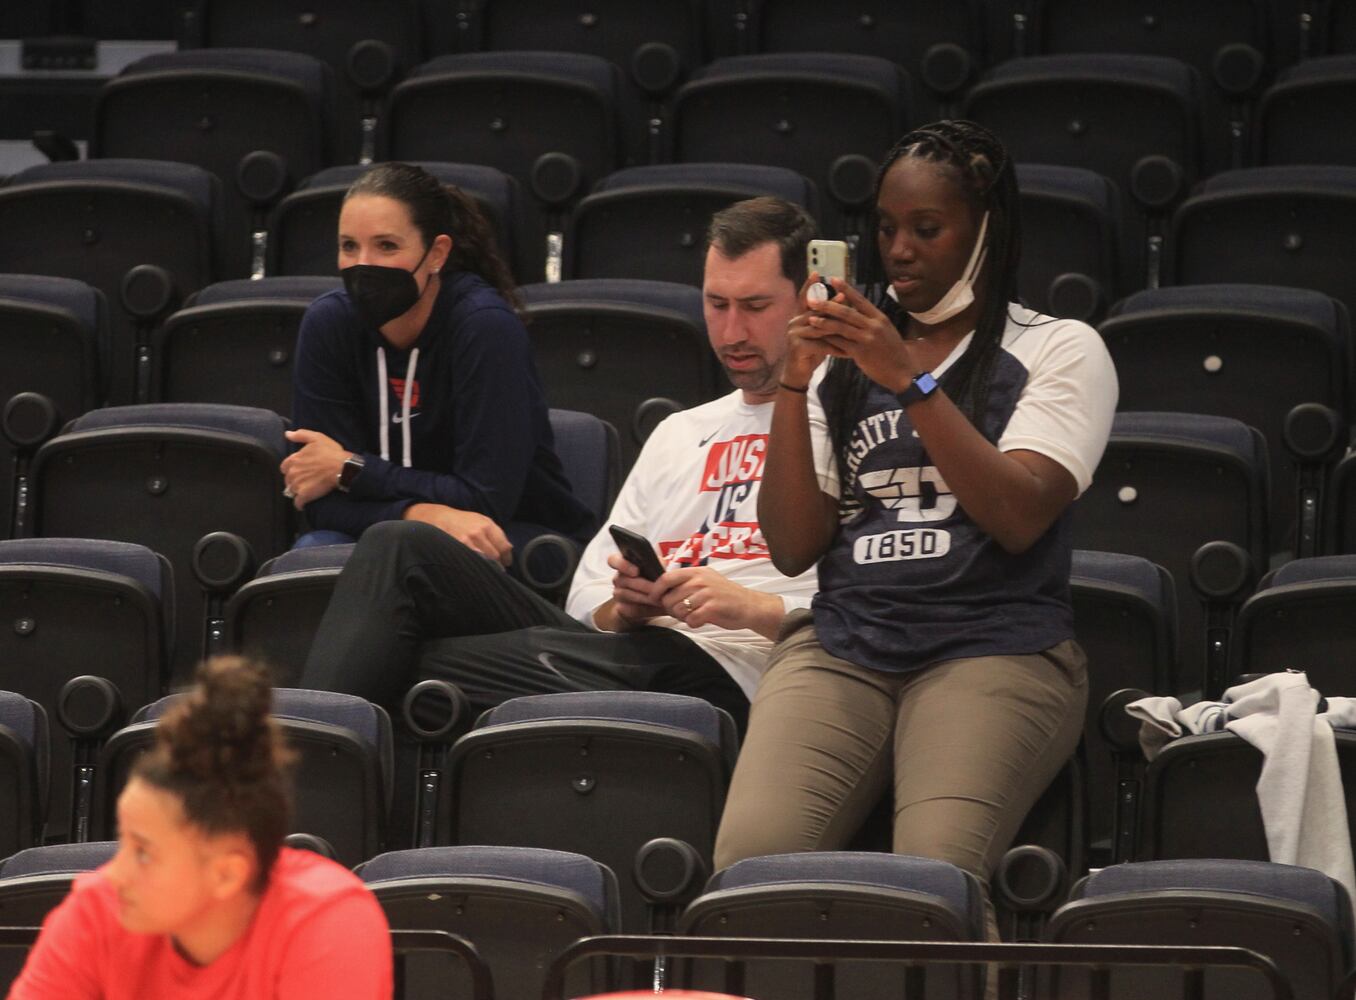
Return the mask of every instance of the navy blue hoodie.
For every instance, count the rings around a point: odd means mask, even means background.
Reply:
[[[507,530],[511,522],[542,526],[586,543],[595,528],[593,516],[572,493],[554,449],[547,409],[524,326],[498,292],[473,273],[444,272],[441,287],[424,330],[409,350],[397,350],[361,320],[343,289],[324,294],[309,307],[301,323],[294,374],[294,426],[319,431],[364,457],[365,466],[347,494],[334,490],[305,508],[313,527],[340,531],[356,537],[370,524],[399,518],[415,502],[430,502],[486,514]],[[401,413],[410,361],[417,350],[408,421]],[[386,398],[388,457],[383,459],[381,392]],[[386,384],[379,386],[379,350],[385,356]],[[403,467],[407,432],[410,463]]]

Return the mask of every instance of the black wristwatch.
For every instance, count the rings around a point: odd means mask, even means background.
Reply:
[[[339,491],[346,493],[350,491],[353,483],[364,467],[364,461],[361,455],[353,454],[343,463],[337,477],[336,485]]]
[[[913,403],[928,399],[936,390],[939,385],[930,372],[922,372],[914,377],[911,383],[905,390],[898,394],[898,398],[903,407],[907,407]]]

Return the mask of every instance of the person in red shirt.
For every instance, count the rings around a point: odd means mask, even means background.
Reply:
[[[242,658],[215,658],[199,667],[196,687],[161,718],[154,748],[138,760],[118,802],[119,848],[111,862],[77,878],[68,897],[49,915],[9,1000],[101,1000],[185,998],[223,1000],[388,1000],[392,995],[392,957],[388,925],[379,904],[356,876],[331,860],[282,846],[291,821],[290,756],[270,715],[271,691],[264,668]]]

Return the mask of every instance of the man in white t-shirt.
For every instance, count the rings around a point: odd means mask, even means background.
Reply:
[[[703,288],[707,335],[736,391],[665,419],[647,440],[607,519],[651,540],[666,571],[652,583],[620,554],[605,525],[581,556],[564,612],[513,580],[493,564],[435,527],[404,521],[383,522],[366,530],[340,576],[301,679],[302,687],[352,692],[387,706],[396,706],[411,685],[431,677],[459,685],[477,710],[521,694],[600,689],[656,690],[700,696],[731,712],[740,726],[785,614],[808,606],[817,586],[814,569],[788,579],[772,566],[757,520],[757,498],[789,320],[799,311],[798,291],[805,278],[805,249],[815,225],[800,207],[767,197],[739,202],[712,217]]]

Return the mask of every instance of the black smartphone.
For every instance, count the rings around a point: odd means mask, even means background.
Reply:
[[[641,577],[649,581],[655,581],[665,570],[651,542],[642,535],[616,524],[610,524],[609,530],[621,554],[639,569]]]

